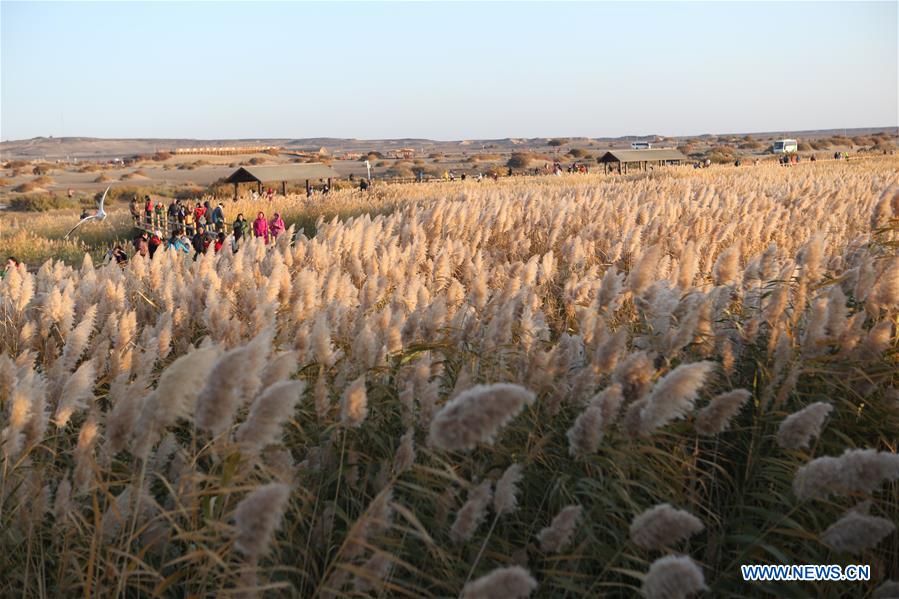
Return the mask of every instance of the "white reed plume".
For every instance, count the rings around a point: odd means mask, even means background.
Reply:
[[[486,575],[465,585],[462,594],[462,599],[521,599],[529,596],[537,587],[537,582],[526,569],[519,566],[512,566],[495,569]]]
[[[827,528],[821,535],[822,541],[838,552],[856,554],[876,546],[885,538],[895,532],[896,526],[893,522],[884,518],[869,515],[870,503],[866,502],[848,511],[836,522]]]
[[[124,449],[131,438],[140,413],[146,391],[136,384],[129,386],[127,374],[121,374],[110,383],[109,398],[112,407],[107,416],[105,436],[105,446],[109,455],[113,455]]]
[[[682,291],[690,288],[697,271],[699,257],[695,240],[691,239],[686,245],[681,255],[677,277],[677,285]]]
[[[196,425],[199,429],[208,431],[214,435],[220,434],[232,425],[236,412],[240,406],[247,398],[247,388],[259,388],[262,364],[254,356],[268,350],[257,344],[248,344],[227,352],[216,359],[209,370],[207,376],[203,377],[202,386],[196,398],[196,405],[194,419]],[[259,366],[258,370],[253,366]]]
[[[460,509],[451,528],[450,535],[453,542],[460,543],[469,541],[486,516],[487,510],[490,504],[492,496],[491,481],[487,480],[470,490],[467,500]]]
[[[654,561],[651,565],[644,579],[641,592],[648,599],[683,599],[694,593],[698,593],[707,589],[702,571],[696,563],[688,556],[667,555]]]
[[[371,591],[375,591],[383,587],[383,583],[389,576],[393,566],[393,560],[391,554],[381,551],[376,551],[361,567],[355,574],[353,581],[353,586],[355,590],[361,593],[367,593]]]
[[[341,351],[334,349],[332,343],[331,332],[325,312],[319,312],[314,323],[311,334],[311,343],[315,358],[321,364],[327,368],[331,367],[341,356]]]
[[[725,285],[738,283],[739,271],[739,262],[740,256],[738,247],[732,246],[719,255],[714,265],[712,274],[715,285]]]
[[[899,455],[892,453],[870,449],[847,449],[840,457],[825,456],[815,459],[798,469],[793,481],[793,491],[800,500],[827,498],[828,494],[846,495],[871,492],[885,482],[899,480]]]
[[[569,444],[569,454],[573,456],[586,456],[597,452],[603,436],[603,421],[601,408],[591,405],[586,408],[576,419],[573,425],[566,433]]]
[[[893,580],[887,580],[876,589],[871,597],[874,599],[895,599],[899,598],[899,581]]]
[[[467,390],[445,404],[431,421],[429,443],[433,447],[448,451],[469,450],[482,443],[489,445],[493,443],[499,430],[511,421],[527,406],[531,405],[535,398],[534,394],[521,386],[513,384],[501,383],[490,385],[478,385]]]
[[[589,406],[599,408],[603,426],[608,426],[618,420],[622,404],[624,399],[621,385],[617,383],[613,383],[602,391],[595,395],[589,402]]]
[[[285,510],[287,506],[290,493],[290,486],[280,483],[269,483],[256,489],[244,498],[237,506],[234,517],[236,528],[235,548],[249,558],[258,558],[266,554],[279,527]]]
[[[634,400],[644,395],[650,387],[652,377],[655,371],[651,360],[645,351],[638,351],[629,354],[617,364],[612,375],[612,382],[620,385],[623,396],[626,400]]]
[[[7,425],[0,434],[4,453],[7,459],[12,459],[19,455],[23,448],[24,440],[24,430],[32,416],[32,388],[35,376],[31,370],[28,376],[15,385],[8,403]]]
[[[660,379],[653,388],[648,397],[647,402],[640,412],[642,434],[648,434],[660,427],[674,420],[681,418],[692,409],[695,400],[708,375],[716,365],[712,362],[704,361],[680,365]]]
[[[299,354],[294,350],[280,352],[269,361],[262,372],[261,377],[261,388],[265,389],[277,382],[288,379],[297,371]]]
[[[93,474],[94,470],[93,451],[99,436],[99,426],[96,414],[92,414],[83,424],[79,431],[78,440],[74,451],[75,465],[73,480],[74,486],[78,493],[83,493],[87,491],[94,479]]]
[[[702,531],[705,527],[700,520],[688,512],[674,508],[670,504],[664,503],[655,506],[636,516],[632,521],[630,527],[630,538],[637,546],[647,550],[662,549],[678,543]]]
[[[96,374],[94,363],[89,360],[82,363],[74,373],[70,375],[62,389],[60,401],[55,412],[54,419],[56,426],[64,428],[75,411],[87,409],[87,400],[93,399],[93,390]]]
[[[137,455],[145,457],[151,448],[159,439],[163,430],[180,418],[188,419],[192,417],[196,409],[197,398],[219,354],[218,348],[206,347],[197,349],[179,358],[163,371],[156,388],[144,401],[139,418],[140,425],[136,431],[134,450]]]
[[[235,434],[235,440],[252,453],[259,453],[266,445],[278,443],[282,428],[292,415],[296,405],[305,388],[305,383],[301,381],[282,381],[273,384],[263,391],[252,403],[246,421],[239,426]]]
[[[631,270],[627,282],[628,287],[634,295],[641,295],[651,284],[662,256],[662,248],[657,244],[646,249],[638,261]]]
[[[367,397],[365,376],[363,375],[354,380],[345,390],[341,398],[341,421],[344,426],[357,428],[362,425],[368,414],[368,401]]]
[[[61,370],[66,371],[70,371],[81,357],[88,345],[88,341],[93,330],[97,312],[97,305],[93,304],[86,309],[79,323],[67,336],[62,355],[58,363]]]
[[[393,467],[393,471],[395,475],[401,474],[411,468],[416,458],[414,440],[414,429],[410,428],[401,438],[400,443],[394,455]]]
[[[708,404],[698,412],[695,422],[695,428],[699,434],[709,436],[718,434],[728,429],[732,420],[751,397],[751,392],[744,389],[736,389],[715,396]]]
[[[784,419],[780,424],[776,438],[778,444],[782,449],[807,449],[812,439],[820,436],[821,429],[827,416],[832,410],[833,406],[826,402],[816,402]]]
[[[513,513],[518,507],[517,497],[518,491],[517,486],[523,476],[523,468],[521,464],[516,463],[509,466],[504,472],[497,482],[495,492],[493,505],[497,516]]]
[[[540,530],[537,536],[541,551],[548,553],[558,553],[566,549],[573,540],[576,528],[581,519],[582,507],[578,505],[569,505],[562,509],[553,519],[549,526]]]

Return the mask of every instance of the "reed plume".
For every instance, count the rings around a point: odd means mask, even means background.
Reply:
[[[512,566],[503,568],[497,568],[486,575],[466,585],[462,593],[463,599],[492,599],[500,597],[511,599],[517,599],[528,597],[538,586],[536,581],[527,570],[519,566]]]
[[[502,383],[490,385],[477,385],[462,393],[444,405],[431,422],[429,444],[436,448],[448,451],[469,450],[482,443],[490,445],[494,443],[498,431],[534,401],[534,394],[518,385]]]
[[[582,507],[578,505],[569,505],[561,510],[553,519],[550,525],[542,529],[537,535],[541,551],[548,553],[559,553],[568,547],[571,543],[582,514]]]
[[[669,503],[657,505],[636,516],[630,524],[630,536],[635,545],[644,549],[662,549],[678,543],[702,531],[705,527],[700,520],[687,511],[674,509]]]
[[[289,499],[290,489],[287,485],[280,483],[269,483],[255,489],[238,504],[234,515],[236,529],[235,546],[241,553],[250,558],[260,558],[268,552],[275,534],[279,527]]]

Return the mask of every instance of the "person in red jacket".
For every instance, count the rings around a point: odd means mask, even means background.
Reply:
[[[214,244],[214,252],[217,253],[221,250],[224,245],[225,241],[225,232],[219,232],[217,236],[216,240]]]

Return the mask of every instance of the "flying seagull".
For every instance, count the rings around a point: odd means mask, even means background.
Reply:
[[[105,220],[106,216],[107,216],[104,207],[104,202],[110,188],[107,187],[99,202],[99,206],[97,212],[94,214],[81,219],[64,237],[66,239],[80,226],[85,223],[92,220],[101,221]]]

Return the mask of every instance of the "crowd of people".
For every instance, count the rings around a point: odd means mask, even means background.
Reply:
[[[229,227],[227,223],[224,206],[220,201],[214,208],[209,201],[198,202],[193,206],[176,198],[166,208],[159,200],[155,203],[146,195],[142,203],[135,195],[130,204],[130,210],[137,233],[132,241],[134,255],[152,258],[159,249],[171,250],[193,256],[194,260],[211,250],[217,254],[227,246],[235,253],[239,250],[242,240],[250,236],[261,239],[267,244],[279,237],[287,229],[284,221],[277,211],[269,220],[263,211],[259,211],[255,220],[250,223],[241,212]],[[128,252],[120,245],[116,245],[107,255],[121,265],[129,260]]]

